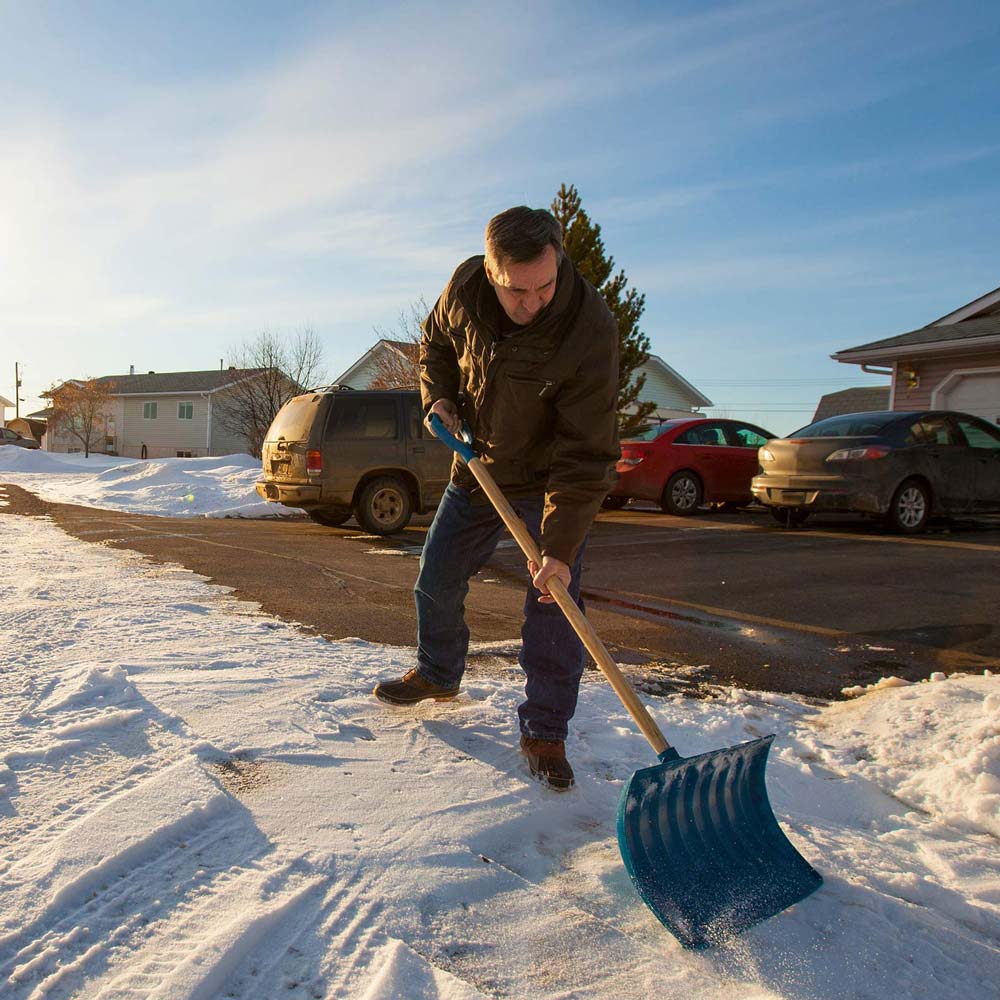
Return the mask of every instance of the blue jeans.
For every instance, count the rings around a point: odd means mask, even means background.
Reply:
[[[469,579],[479,571],[493,553],[506,527],[491,504],[473,504],[468,490],[449,484],[427,535],[420,561],[420,571],[414,589],[418,625],[418,674],[431,683],[456,688],[464,673],[470,633],[463,617]],[[524,608],[520,663],[526,674],[526,700],[517,710],[522,734],[535,739],[566,740],[569,722],[575,711],[584,664],[584,646],[556,604],[539,604],[540,592],[529,583]],[[539,538],[544,498],[536,497],[510,501],[537,542]],[[572,567],[571,595],[581,608],[580,583],[583,544]]]

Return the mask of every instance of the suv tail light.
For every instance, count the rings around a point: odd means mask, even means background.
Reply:
[[[870,445],[870,446],[840,449],[832,453],[826,458],[826,462],[848,461],[878,459],[886,457],[892,449],[884,445]]]
[[[321,475],[323,470],[322,453],[317,450],[308,450],[306,453],[306,473],[312,475]]]

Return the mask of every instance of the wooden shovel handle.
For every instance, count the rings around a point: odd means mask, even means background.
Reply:
[[[660,730],[611,656],[589,621],[577,605],[560,579],[551,576],[546,584],[551,594],[590,654],[604,674],[636,724],[658,756],[670,747]],[[477,458],[472,458],[467,464],[528,559],[541,567],[542,557],[529,531],[500,490],[488,471]]]

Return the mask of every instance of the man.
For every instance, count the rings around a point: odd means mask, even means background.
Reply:
[[[474,436],[473,446],[540,546],[542,565],[528,564],[531,580],[525,604],[520,662],[527,675],[525,702],[519,706],[520,744],[532,774],[558,790],[570,787],[575,779],[564,750],[569,721],[575,710],[585,660],[582,644],[550,595],[546,581],[557,576],[579,604],[581,563],[586,534],[614,478],[613,467],[619,456],[617,421],[618,335],[615,320],[597,290],[583,279],[563,251],[560,225],[550,213],[521,206],[496,215],[487,225],[484,252],[459,266],[424,324],[420,353],[422,399],[426,415],[437,414],[453,434],[467,421]],[[410,705],[425,699],[448,700],[458,694],[470,637],[463,614],[469,579],[489,560],[505,527],[467,467],[456,456],[450,482],[426,538],[414,591],[418,622],[417,667],[398,680],[379,682],[373,693],[393,705]]]

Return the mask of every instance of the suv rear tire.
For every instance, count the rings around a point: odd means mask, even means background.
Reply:
[[[385,535],[400,531],[409,523],[412,513],[412,503],[409,490],[405,483],[395,476],[380,476],[367,483],[361,491],[354,509],[355,517],[363,529],[370,534]]]
[[[338,527],[345,523],[352,515],[352,510],[349,508],[338,508],[329,507],[325,508],[315,508],[305,511],[313,521],[324,526],[333,527]]]

